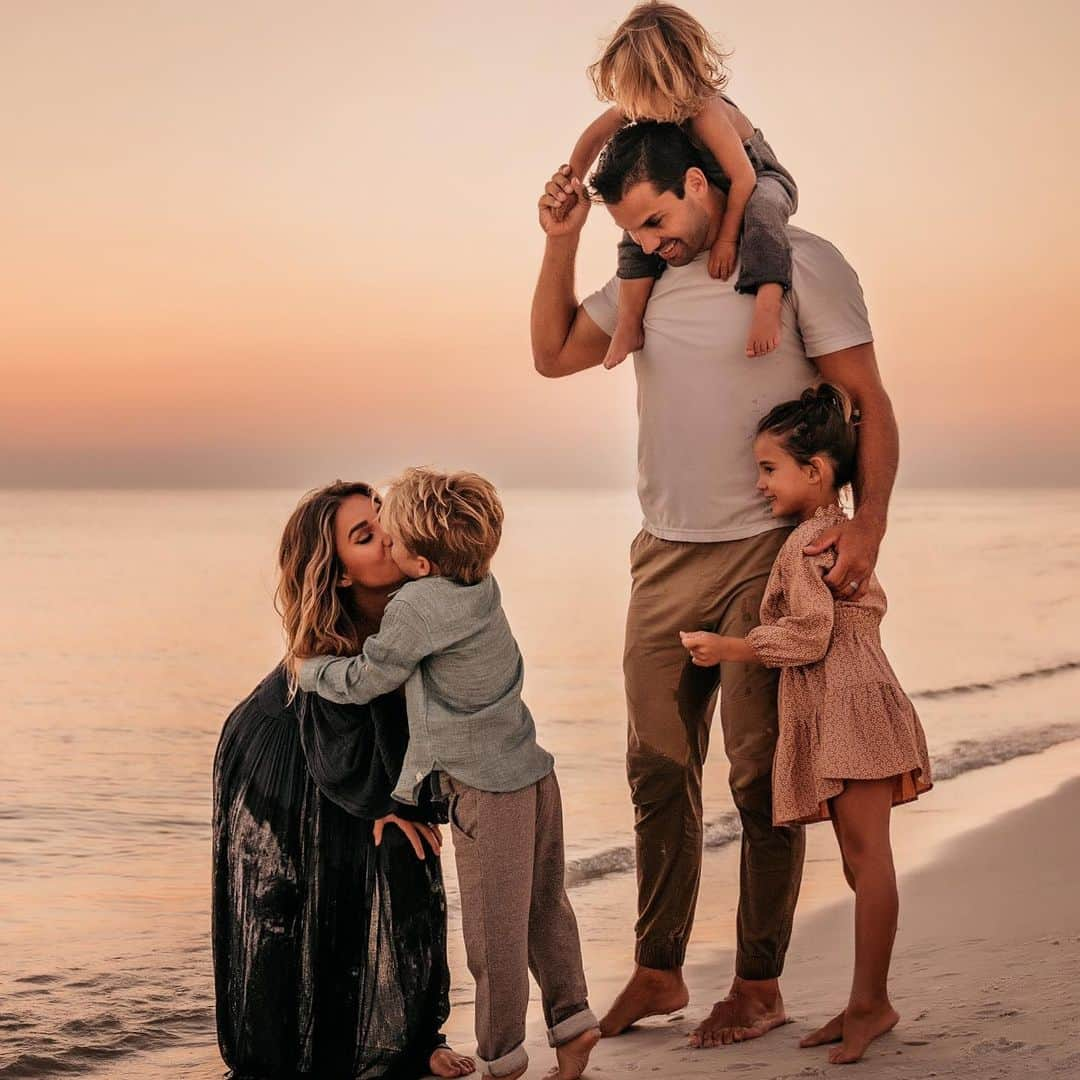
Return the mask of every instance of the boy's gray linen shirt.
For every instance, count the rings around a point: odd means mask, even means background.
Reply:
[[[379,632],[366,640],[361,655],[354,657],[319,657],[302,661],[299,673],[300,688],[339,703],[366,703],[405,684],[410,740],[393,798],[415,805],[422,781],[437,768],[474,789],[496,792],[516,791],[534,783],[553,770],[554,758],[537,744],[533,719],[521,696],[524,673],[523,659],[501,605],[500,589],[491,574],[475,585],[464,585],[440,576],[409,581],[398,590],[386,608]]]

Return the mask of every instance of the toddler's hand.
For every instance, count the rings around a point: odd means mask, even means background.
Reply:
[[[715,666],[724,659],[722,644],[724,639],[721,635],[702,631],[680,632],[681,643],[686,648],[690,655],[691,661],[695,666],[708,667]]]
[[[722,240],[718,239],[711,247],[709,256],[708,269],[709,273],[712,277],[727,280],[733,271],[737,254],[737,243],[733,241]]]

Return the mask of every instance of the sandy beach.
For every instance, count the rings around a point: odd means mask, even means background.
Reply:
[[[901,884],[901,918],[893,968],[892,997],[903,1018],[894,1032],[875,1042],[859,1067],[859,1075],[904,1080],[927,1077],[1080,1077],[1080,877],[1075,822],[1080,819],[1080,741],[945,782],[918,803],[895,813],[894,839]],[[703,1051],[688,1050],[684,1039],[731,976],[734,911],[709,903],[736,872],[735,846],[707,857],[700,907],[686,973],[691,992],[691,1007],[672,1018],[646,1021],[625,1036],[600,1043],[587,1076],[706,1077],[729,1071],[757,1080],[830,1075],[825,1049],[799,1050],[801,1036],[837,1012],[846,998],[852,954],[851,900],[842,897],[831,829],[809,829],[807,875],[796,930],[783,983],[791,1024],[749,1044]],[[575,891],[574,899],[587,939],[585,946],[594,1004],[601,1010],[610,1001],[627,969],[633,913],[633,877]],[[552,1057],[536,1020],[530,1036],[531,1077],[544,1075]],[[450,1032],[460,1047],[470,1046],[468,1007],[455,1009]]]

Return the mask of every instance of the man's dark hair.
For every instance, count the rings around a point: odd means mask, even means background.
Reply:
[[[676,124],[646,120],[623,126],[606,144],[589,182],[593,193],[609,205],[619,203],[631,187],[643,181],[650,181],[661,195],[670,190],[681,200],[685,193],[684,179],[687,170],[693,167],[703,168],[702,158],[682,128]]]

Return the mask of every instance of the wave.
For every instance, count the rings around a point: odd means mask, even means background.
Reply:
[[[1080,660],[1069,660],[1053,665],[1035,668],[989,680],[960,684],[954,686],[916,691],[908,695],[913,700],[932,700],[973,693],[989,691],[1030,681],[1049,678],[1072,671],[1080,670]]]
[[[962,740],[952,745],[947,752],[933,757],[934,782],[944,781],[974,770],[1001,764],[1013,759],[1038,753],[1057,745],[1080,738],[1080,723],[1059,723],[1039,729],[999,735],[987,740]],[[634,847],[627,844],[571,861],[567,864],[567,886],[573,887],[616,873],[635,869]],[[737,811],[730,809],[704,824],[704,845],[707,850],[722,847],[739,839],[742,829]],[[1076,662],[1046,671],[1053,672],[1080,667]],[[1013,682],[1039,673],[1026,673],[1002,681]],[[952,691],[934,691],[935,697],[950,692],[969,692],[955,687]]]

